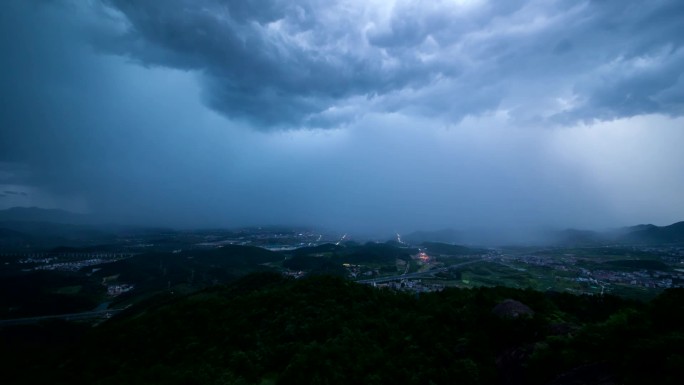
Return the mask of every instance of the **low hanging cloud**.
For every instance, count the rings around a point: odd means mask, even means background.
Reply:
[[[515,121],[570,124],[580,121],[607,120],[657,112],[677,116],[683,113],[684,26],[681,22],[684,6],[681,1],[509,1],[503,2],[442,0],[426,3],[412,0],[384,1],[305,1],[146,0],[102,0],[125,26],[123,33],[100,41],[103,49],[130,57],[145,65],[196,71],[200,74],[205,104],[229,118],[251,121],[258,129],[341,126],[370,112],[396,112],[442,117],[447,123],[504,109]]]

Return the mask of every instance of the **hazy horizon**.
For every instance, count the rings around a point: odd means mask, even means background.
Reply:
[[[266,231],[312,231],[326,236],[327,242],[344,239],[348,241],[363,242],[383,242],[395,240],[412,244],[419,244],[428,241],[484,247],[557,245],[566,242],[588,242],[567,232],[591,232],[602,239],[604,243],[629,233],[625,230],[644,225],[652,225],[664,227],[684,221],[664,224],[626,224],[622,226],[597,228],[545,227],[523,227],[519,226],[503,227],[492,224],[480,227],[436,228],[376,229],[368,232],[358,228],[324,227],[316,224],[296,223],[266,223],[230,226],[197,226],[177,225],[157,222],[117,223],[85,213],[76,213],[60,209],[44,209],[37,207],[14,207],[0,211],[0,222],[7,220],[5,213],[10,212],[16,214],[17,218],[22,218],[22,214],[30,216],[34,214],[45,219],[45,214],[54,214],[54,218],[62,218],[67,220],[29,219],[25,216],[19,221],[66,223],[73,225],[91,226],[96,229],[112,230],[133,229],[145,230],[152,229],[167,229],[171,231],[189,232],[236,231],[262,229]]]
[[[294,224],[371,234],[447,229],[484,229],[523,234],[540,229],[606,229],[650,223],[662,226],[684,220],[684,30],[684,4],[675,0],[646,3],[635,1],[577,2],[454,0],[432,1],[266,1],[256,4],[241,1],[63,0],[8,0],[0,14],[1,48],[5,59],[0,62],[0,210],[16,206],[54,208],[92,214],[109,222],[187,228],[231,227]]]

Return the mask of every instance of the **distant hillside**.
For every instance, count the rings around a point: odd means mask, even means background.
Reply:
[[[30,235],[17,231],[10,229],[0,227],[0,250],[5,250],[17,248],[21,248],[24,245],[31,242],[32,238]]]
[[[652,224],[641,224],[635,226],[627,227],[620,230],[624,233],[629,233],[654,229],[658,228],[659,227]]]
[[[684,243],[684,222],[679,222],[668,226],[658,226],[651,224],[644,224],[628,227],[621,228],[616,230],[600,232],[594,231],[574,229],[570,229],[554,232],[550,234],[550,240],[552,244],[568,246],[592,246],[610,244],[671,244]]]
[[[69,224],[88,224],[93,223],[93,218],[87,215],[75,213],[63,210],[55,209],[46,209],[35,207],[15,207],[5,210],[0,210],[0,222],[12,221],[13,222],[45,222]]]
[[[16,221],[0,221],[0,247],[5,248],[17,248],[34,247],[51,248],[61,246],[67,246],[78,247],[92,244],[93,242],[100,243],[107,243],[113,240],[113,234],[109,232],[92,226],[50,222]]]
[[[19,249],[38,248],[46,249],[58,247],[81,247],[106,244],[116,242],[118,234],[143,234],[168,233],[174,231],[164,228],[142,227],[100,223],[92,216],[62,210],[35,208],[16,207],[0,211],[0,250],[6,251]]]
[[[626,233],[618,239],[623,243],[636,243],[653,244],[676,243],[684,243],[684,221],[661,227],[653,225],[641,225],[625,229]]]
[[[417,249],[391,243],[379,243],[369,242],[362,245],[346,241],[343,245],[325,244],[314,247],[307,247],[281,253],[286,257],[282,264],[285,268],[298,271],[304,271],[310,274],[318,274],[346,276],[350,273],[344,268],[342,264],[356,264],[371,265],[380,270],[394,272],[396,267],[396,261],[401,260],[411,263],[411,255],[418,253]]]
[[[98,270],[92,275],[98,279],[104,279],[108,277],[116,277],[120,282],[136,284],[136,291],[130,295],[135,295],[139,293],[152,292],[181,284],[190,285],[197,288],[231,281],[238,277],[250,272],[268,270],[263,264],[271,262],[277,262],[283,259],[282,255],[259,247],[231,245],[227,245],[219,248],[207,250],[190,250],[174,253],[158,252],[139,254],[127,259],[95,266]]]

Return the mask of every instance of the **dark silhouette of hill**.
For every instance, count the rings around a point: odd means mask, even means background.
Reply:
[[[4,210],[0,210],[0,222],[44,222],[68,224],[91,224],[95,222],[92,217],[85,215],[57,209],[47,209],[35,207],[15,207]]]
[[[393,263],[396,259],[409,260],[411,255],[417,253],[416,249],[401,248],[385,243],[379,243],[369,242],[362,245],[348,247],[339,253],[339,257],[348,263]]]
[[[95,307],[106,290],[99,283],[91,280],[84,276],[69,272],[30,271],[17,274],[8,274],[0,273],[0,319],[71,313],[90,310]],[[66,293],[61,291],[65,288],[73,288],[77,293]]]
[[[164,252],[158,252],[139,254],[129,258],[96,266],[97,270],[92,276],[102,278],[117,276],[117,281],[136,284],[136,291],[130,295],[143,294],[163,290],[181,284],[188,285],[200,288],[209,286],[219,283],[227,283],[249,272],[267,270],[262,264],[281,261],[284,256],[259,247],[232,245],[227,245],[222,247],[208,250],[189,250],[176,253]]]
[[[684,243],[684,221],[661,227],[653,225],[641,225],[625,229],[625,234],[618,239],[622,242],[631,243],[662,244],[671,243]]]
[[[0,248],[4,251],[14,251],[32,249],[49,249],[57,247],[72,247],[76,248],[91,247],[95,245],[113,244],[118,241],[119,236],[134,234],[139,235],[172,234],[173,230],[154,227],[145,227],[99,223],[91,216],[60,210],[51,209],[14,207],[6,210],[0,210]]]
[[[335,261],[339,264],[344,263],[393,263],[397,259],[409,260],[412,254],[416,254],[418,250],[414,248],[409,248],[402,245],[400,246],[390,243],[385,243],[369,242],[362,244],[348,242],[341,245],[325,244],[314,247],[306,247],[282,253],[287,256],[292,256],[292,260],[301,257],[309,257],[313,258],[317,257],[331,259]]]
[[[30,235],[14,230],[0,227],[0,250],[11,250],[21,248],[26,244],[31,243],[33,239]]]
[[[322,274],[342,276],[346,276],[347,272],[341,265],[345,263],[354,264],[363,264],[394,265],[397,259],[409,262],[412,254],[416,254],[419,250],[392,243],[383,243],[369,242],[362,244],[348,242],[341,245],[326,244],[315,247],[300,248],[283,254],[289,258],[283,261],[283,267],[293,270],[309,272],[315,274]]]
[[[595,297],[504,288],[453,289],[419,296],[382,290],[331,277],[316,276],[299,280],[286,279],[277,274],[249,275],[227,286],[216,286],[188,296],[165,293],[132,307],[96,328],[80,329],[62,323],[0,329],[0,354],[5,358],[3,375],[14,383],[88,384],[143,383],[172,384],[241,384],[262,383],[285,384],[529,384],[612,383],[635,384],[651,383],[678,384],[684,353],[684,290],[668,290],[648,304],[628,301],[609,296]],[[519,303],[525,314],[503,317],[498,310],[505,301]]]
[[[621,232],[627,233],[631,233],[639,231],[649,230],[658,228],[658,226],[651,224],[639,224],[641,225],[637,225],[623,228]]]
[[[113,242],[116,238],[115,232],[89,225],[80,225],[63,223],[20,221],[5,221],[0,223],[0,245],[12,249],[32,247],[43,248],[51,248],[60,246],[79,247],[90,245],[94,243],[106,243]]]
[[[549,235],[550,243],[557,245],[572,246],[593,246],[605,244],[663,244],[684,243],[684,222],[679,222],[668,226],[658,226],[650,224],[645,224],[622,228],[603,232],[574,229],[568,229],[561,231],[554,232]]]

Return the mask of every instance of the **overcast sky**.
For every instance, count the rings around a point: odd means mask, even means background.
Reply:
[[[71,0],[4,0],[0,6],[0,207],[38,206],[94,213],[112,221],[185,227],[296,224],[322,226],[343,231],[408,231],[416,229],[510,227],[602,228],[643,223],[668,224],[684,219],[684,2],[677,0],[629,1],[346,0]]]

